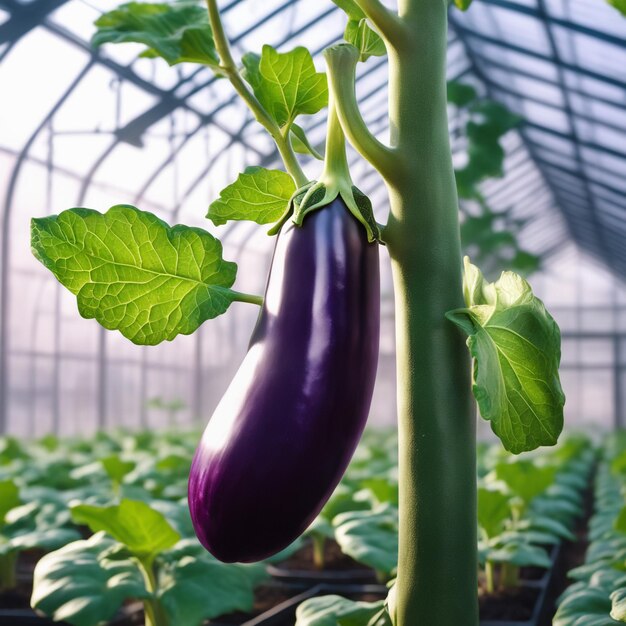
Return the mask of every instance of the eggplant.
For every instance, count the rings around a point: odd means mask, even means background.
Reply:
[[[191,467],[188,495],[192,521],[199,540],[217,559],[226,562],[253,562],[267,558],[288,546],[311,524],[339,482],[353,454],[365,426],[371,402],[378,360],[380,313],[380,288],[378,243],[369,243],[366,231],[339,196],[328,205],[308,214],[300,226],[285,222],[278,235],[262,308],[245,358],[209,422],[198,447]]]

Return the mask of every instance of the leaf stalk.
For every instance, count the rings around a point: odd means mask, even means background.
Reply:
[[[230,45],[224,29],[218,6],[217,0],[206,0],[207,4],[209,19],[217,52],[220,59],[220,67],[238,94],[243,100],[251,111],[258,122],[266,129],[273,139],[287,171],[292,176],[298,187],[304,186],[308,181],[298,161],[289,139],[288,132],[283,134],[277,124],[272,119],[246,83],[232,55]]]

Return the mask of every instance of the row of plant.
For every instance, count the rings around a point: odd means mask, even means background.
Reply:
[[[561,596],[557,613],[554,620],[554,626],[608,626],[626,623],[626,508],[625,504],[626,484],[626,433],[618,432],[611,436],[604,445],[595,483],[595,501],[594,514],[590,522],[589,533],[590,543],[586,553],[585,563],[569,572],[569,577],[575,581]]]
[[[186,482],[196,434],[119,433],[101,434],[88,441],[49,437],[27,445],[10,438],[0,440],[0,587],[6,589],[18,585],[17,571],[26,574],[33,558],[49,552],[38,561],[34,573],[32,606],[48,616],[78,626],[93,626],[111,621],[129,601],[142,602],[147,625],[182,624],[189,626],[235,611],[250,613],[254,609],[255,592],[269,580],[267,563],[244,565],[219,563],[195,539],[186,501]],[[519,587],[531,567],[547,569],[551,564],[550,546],[570,538],[574,521],[582,512],[581,497],[594,456],[586,438],[570,437],[555,449],[517,459],[496,446],[481,446],[479,457],[479,544],[482,594]],[[397,438],[394,432],[367,431],[345,477],[305,536],[271,561],[270,573],[288,569],[290,557],[299,552],[312,560],[309,570],[324,570],[330,547],[338,548],[355,568],[368,569],[371,581],[392,585],[396,573],[398,546],[398,495]],[[299,610],[298,625],[329,624],[330,615],[355,609],[350,601],[328,597],[309,600]],[[310,586],[313,576],[299,585]],[[376,602],[367,611],[381,608]]]

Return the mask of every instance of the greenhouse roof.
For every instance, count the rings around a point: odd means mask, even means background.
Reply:
[[[601,0],[477,0],[468,13],[451,12],[450,77],[472,81],[526,120],[521,130],[507,137],[506,177],[486,185],[487,200],[496,211],[512,208],[514,216],[531,217],[524,238],[532,250],[545,254],[557,249],[569,236],[620,274],[626,271],[626,193],[626,20]],[[93,51],[88,43],[96,16],[118,4],[107,0],[0,0],[0,80],[8,85],[18,71],[24,96],[2,104],[2,119],[14,120],[2,130],[0,149],[18,157],[9,184],[3,222],[11,211],[22,160],[51,158],[36,148],[43,135],[52,134],[66,145],[57,147],[50,166],[83,180],[77,203],[82,204],[92,183],[115,186],[119,170],[112,164],[124,145],[140,146],[162,138],[160,149],[143,156],[133,193],[135,203],[146,199],[162,209],[166,217],[176,218],[181,206],[227,151],[245,154],[244,159],[271,163],[275,156],[227,87],[205,70],[188,65],[174,69],[136,58],[137,46]],[[286,48],[305,43],[317,56],[326,45],[341,38],[343,20],[332,3],[307,3],[297,0],[258,2],[233,0],[224,6],[229,33],[238,51],[257,50],[264,41]],[[159,177],[194,140],[204,135],[206,125],[219,136],[219,150],[191,180],[181,181],[176,202],[154,200]],[[365,115],[381,135],[386,134],[386,62],[374,58],[361,71],[359,90]],[[45,65],[47,98],[36,98],[41,84],[30,85],[29,67]],[[382,187],[379,178],[364,170],[360,184],[374,196]],[[91,144],[73,152],[71,137],[93,135]],[[323,124],[317,120],[311,130],[314,141],[322,141]],[[98,109],[98,115],[85,115],[89,108]],[[566,224],[552,210],[559,208]]]

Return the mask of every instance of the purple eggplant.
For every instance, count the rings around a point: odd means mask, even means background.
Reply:
[[[245,358],[207,426],[193,460],[189,482],[189,505],[195,531],[202,544],[218,559],[225,562],[254,562],[268,557],[285,548],[311,524],[342,477],[364,429],[370,407],[378,359],[380,312],[380,291],[378,243],[369,243],[366,231],[349,211],[340,196],[326,206],[308,214],[300,227],[286,222],[278,236],[262,309]]]

